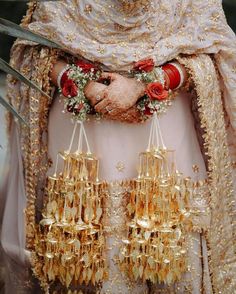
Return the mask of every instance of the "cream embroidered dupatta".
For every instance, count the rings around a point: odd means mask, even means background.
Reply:
[[[28,14],[23,23],[27,27],[60,43],[65,46],[67,53],[104,64],[111,70],[128,70],[133,62],[151,55],[159,65],[176,58],[185,65],[191,75],[195,88],[199,110],[201,127],[204,131],[204,145],[208,158],[209,182],[211,193],[211,208],[212,216],[211,227],[206,233],[210,258],[210,270],[212,274],[212,284],[215,292],[230,293],[236,288],[235,274],[236,270],[235,257],[235,215],[234,198],[232,190],[232,167],[230,160],[226,135],[226,126],[224,118],[224,107],[227,113],[225,117],[229,136],[228,140],[232,157],[236,156],[232,138],[235,138],[236,118],[235,106],[236,88],[236,78],[235,74],[236,62],[236,47],[235,36],[226,23],[220,0],[202,1],[185,0],[181,1],[151,1],[142,7],[129,11],[125,10],[119,1],[93,1],[89,0],[79,1],[71,1],[45,2],[38,4],[31,4]],[[24,173],[21,177],[25,184],[27,208],[26,221],[27,248],[31,249],[34,224],[35,198],[40,199],[48,165],[47,156],[47,117],[51,102],[35,91],[26,87],[10,78],[8,96],[13,105],[29,120],[30,130],[17,126],[13,122],[13,129],[18,129],[21,140],[18,144],[22,157]],[[52,65],[60,53],[31,43],[17,40],[12,50],[12,64],[37,83],[49,93],[53,94],[49,81],[48,74]],[[25,241],[19,233],[20,238],[16,242],[22,251],[25,247]],[[13,130],[11,142],[16,135]],[[13,199],[8,190],[7,197]],[[7,231],[3,231],[3,239]],[[22,225],[22,215],[19,220]]]

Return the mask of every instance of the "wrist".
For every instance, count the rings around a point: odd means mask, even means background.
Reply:
[[[67,63],[63,60],[58,60],[54,65],[51,71],[50,72],[50,78],[52,82],[55,86],[58,86],[58,81],[57,83],[58,77],[58,76],[61,72],[67,65]]]
[[[57,84],[58,88],[63,88],[64,83],[68,80],[68,73],[69,65],[67,64],[59,73],[57,77]]]
[[[142,81],[137,82],[139,83],[139,94],[138,99],[143,96],[145,95],[147,84]]]

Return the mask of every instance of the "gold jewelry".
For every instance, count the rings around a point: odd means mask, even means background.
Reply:
[[[68,288],[71,283],[90,283],[94,285],[104,280],[106,275],[105,250],[105,241],[102,220],[104,202],[107,194],[107,184],[98,179],[99,162],[89,149],[86,153],[81,150],[82,145],[81,140],[84,130],[81,123],[80,140],[78,150],[72,154],[71,148],[76,128],[74,130],[69,150],[59,153],[58,158],[61,157],[64,163],[62,172],[54,174],[47,179],[46,197],[42,214],[43,217],[36,229],[34,247],[34,254],[36,261],[34,271],[45,291],[49,291],[49,282],[58,280]]]
[[[140,154],[139,176],[133,180],[129,193],[129,202],[127,207],[129,218],[129,222],[127,226],[127,238],[122,240],[123,244],[121,248],[118,260],[121,270],[127,273],[132,280],[150,281],[153,283],[163,283],[170,284],[176,282],[186,270],[186,233],[192,226],[190,215],[190,207],[189,203],[193,188],[193,183],[176,170],[173,150],[168,150],[164,145],[160,131],[157,115],[156,112],[153,116],[148,149]],[[157,142],[159,136],[160,143]]]
[[[102,220],[108,199],[108,186],[106,182],[99,181],[98,176],[99,162],[90,151],[89,146],[87,152],[83,152],[81,139],[84,134],[87,144],[87,138],[81,122],[78,150],[72,154],[71,149],[76,129],[74,129],[69,149],[59,154],[65,164],[61,173],[48,177],[47,188],[47,196],[42,214],[43,217],[36,229],[33,255],[36,261],[34,271],[44,287],[48,292],[49,282],[58,280],[68,288],[72,283],[85,284],[90,283],[94,285],[106,279],[107,269],[105,254],[105,240],[104,229]],[[160,130],[157,113],[154,113],[152,121],[147,151],[141,153],[139,159],[140,160],[138,177],[130,181],[125,193],[128,197],[127,214],[129,218],[127,225],[127,236],[123,241],[117,261],[121,269],[129,275],[130,279],[170,284],[180,280],[182,275],[187,269],[186,252],[187,254],[186,233],[193,230],[193,224],[191,216],[190,203],[194,194],[195,184],[176,170],[174,155],[174,151],[165,147]]]

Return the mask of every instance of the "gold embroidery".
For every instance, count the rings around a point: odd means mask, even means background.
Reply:
[[[210,229],[206,234],[207,242],[208,246],[210,263],[209,264],[212,275],[212,283],[215,292],[220,292],[225,293],[234,292],[235,286],[235,278],[234,274],[235,264],[235,254],[236,250],[235,243],[235,222],[233,221],[235,217],[233,190],[232,185],[232,167],[230,162],[229,151],[227,144],[226,133],[223,109],[221,97],[221,93],[217,76],[213,63],[210,57],[206,55],[201,55],[197,56],[192,56],[188,58],[179,58],[178,60],[185,65],[189,72],[195,85],[196,92],[198,97],[198,104],[201,122],[202,126],[205,131],[204,137],[206,152],[209,157],[208,164],[211,216],[212,220]],[[222,292],[222,289],[227,289],[226,292]]]
[[[199,171],[199,166],[197,165],[193,165],[192,168],[194,173],[198,173]]]
[[[123,172],[125,168],[125,166],[123,162],[118,162],[116,166],[116,168],[119,172]]]
[[[89,5],[89,4],[85,6],[84,12],[87,14],[91,13],[92,11],[92,5]]]
[[[71,33],[67,34],[66,38],[69,42],[73,42],[76,38],[76,37],[75,33]]]

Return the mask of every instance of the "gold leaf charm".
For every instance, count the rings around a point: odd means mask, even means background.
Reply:
[[[137,267],[133,267],[132,271],[134,276],[134,279],[137,281],[139,277],[139,269]]]
[[[75,269],[75,279],[76,281],[80,279],[79,278],[81,273],[81,267],[77,262]]]
[[[42,219],[40,222],[41,225],[44,226],[49,226],[53,224],[54,222],[54,220],[52,219]]]
[[[127,206],[127,210],[128,210],[130,216],[134,211],[134,209],[131,203],[130,202]]]
[[[83,255],[82,259],[84,262],[86,267],[89,266],[89,256],[87,252]]]
[[[74,219],[77,213],[77,208],[76,207],[72,207],[71,210],[71,214],[73,219]]]
[[[86,208],[85,211],[85,221],[87,222],[91,222],[93,218],[93,210],[90,208]]]
[[[74,198],[74,193],[72,192],[68,192],[67,195],[67,199],[68,199],[70,204],[71,204]]]
[[[182,233],[180,228],[176,228],[174,232],[177,239],[178,240],[180,240]]]
[[[101,207],[98,207],[96,210],[96,221],[97,223],[100,219],[102,215],[103,211]]]
[[[139,256],[139,251],[138,250],[134,250],[131,254],[132,259],[134,263],[137,261],[137,257]]]
[[[151,232],[150,231],[146,231],[144,235],[146,241],[147,240],[148,241],[151,235]]]
[[[90,281],[92,277],[92,273],[93,273],[91,269],[89,267],[88,269],[87,276],[87,280]]]
[[[74,245],[76,250],[80,250],[81,246],[81,242],[77,239],[76,241],[75,239]]]
[[[85,268],[82,272],[82,279],[85,283],[87,275],[86,270]]]
[[[52,212],[53,208],[52,210],[52,204],[50,201],[47,205],[46,211],[47,209],[47,215],[50,216]]]
[[[141,265],[139,268],[139,274],[140,278],[142,278],[144,269],[145,268]]]
[[[48,259],[51,259],[55,256],[50,252],[46,252],[45,255]]]
[[[153,257],[151,256],[149,256],[147,261],[150,267],[150,268],[154,269],[155,267],[155,262]]]
[[[72,277],[70,273],[68,272],[70,271],[67,271],[66,276],[66,287],[68,288],[70,285],[72,281]]]
[[[95,281],[98,283],[100,280],[100,274],[98,270],[95,275]]]

